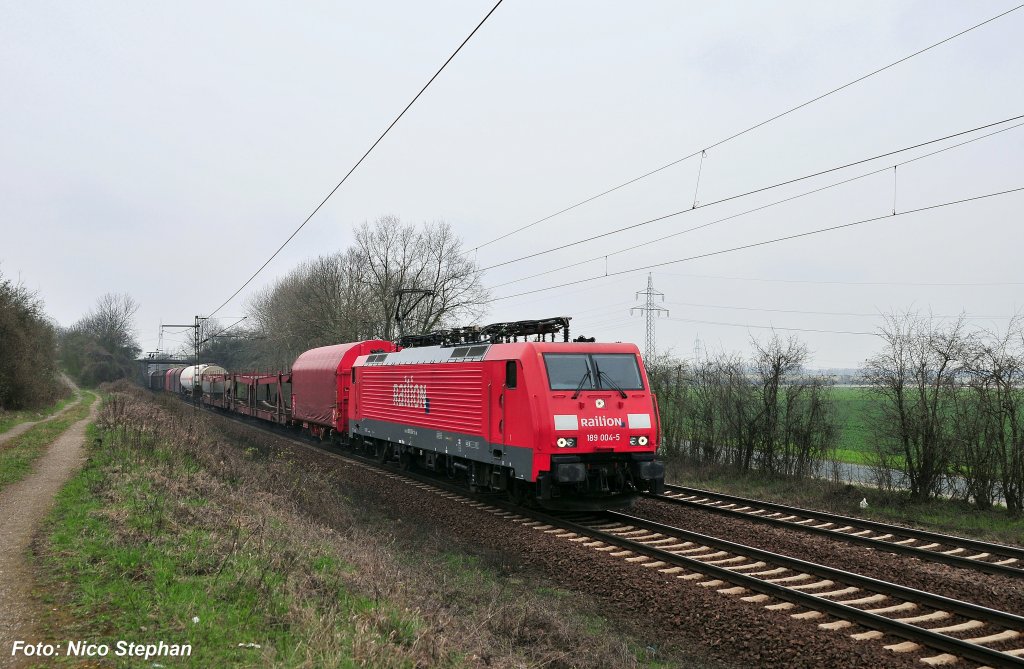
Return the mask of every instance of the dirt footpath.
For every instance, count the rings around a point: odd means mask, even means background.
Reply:
[[[37,462],[32,473],[25,479],[9,486],[0,493],[0,669],[18,666],[18,658],[11,658],[12,643],[16,640],[44,640],[35,638],[38,613],[31,601],[32,571],[26,559],[31,540],[40,523],[53,505],[54,497],[61,487],[82,464],[85,458],[84,442],[86,425],[93,419],[99,402],[95,402],[88,417],[75,423],[54,442]]]
[[[77,394],[77,398],[70,402],[58,412],[37,421],[31,421],[19,424],[0,434],[0,445],[22,434],[36,425],[50,421],[60,416],[73,407],[82,401],[82,395],[80,391],[77,387],[68,377],[64,377],[65,383]]]

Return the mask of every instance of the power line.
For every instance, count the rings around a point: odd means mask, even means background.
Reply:
[[[736,327],[760,329],[780,330],[819,333],[870,336],[878,336],[876,332],[860,331],[851,331],[788,327],[769,325],[762,325],[739,323],[734,323],[691,319],[673,318],[668,318],[669,321]]]
[[[817,96],[725,138],[627,181],[603,191],[521,227],[476,246],[475,251],[572,210],[653,175],[737,138],[845,89],[972,31],[1024,7],[1024,3],[932,44],[924,48]]]
[[[623,326],[628,324],[631,325],[636,324],[636,320],[631,318],[619,319],[609,319],[593,322],[583,321],[576,323],[574,317],[573,329],[577,331],[584,330],[589,330],[614,326],[615,327]]]
[[[690,278],[743,281],[775,283],[792,283],[817,285],[892,286],[945,287],[982,287],[1023,286],[1024,282],[962,282],[958,283],[942,282],[884,282],[817,280],[780,279],[749,277],[736,277],[716,275],[683,274],[667,272],[658,272],[665,275]]]
[[[933,210],[1023,191],[1024,186],[1015,188],[917,208],[885,215],[827,227],[710,252],[619,271],[600,276],[581,279],[556,285],[489,299],[488,303],[576,285],[592,281],[675,264],[773,244],[814,235],[921,212]]]
[[[608,258],[687,234],[720,223],[813,195],[855,181],[938,155],[962,147],[967,144],[1024,126],[1023,122],[950,145],[941,149],[875,170],[821,186],[803,193],[756,207],[684,229],[675,233],[599,255],[535,274],[494,285],[492,289],[519,283],[532,279],[537,279],[570,268],[604,259],[606,272]],[[687,209],[669,215],[678,215],[691,210]]]
[[[954,138],[1014,121],[1024,119],[1022,114],[902,148],[890,151],[798,177],[789,179],[730,196],[698,206],[680,210],[609,231],[485,267],[480,270],[482,272],[537,257],[623,232],[727,202],[845,169]],[[756,211],[855,180],[893,169],[893,164],[876,171],[813,190],[799,196],[792,197],[751,210]],[[686,232],[701,228],[742,215],[737,214],[732,216],[687,230]],[[924,158],[943,152],[941,150],[914,159]],[[964,142],[944,149],[956,148],[969,142]],[[981,139],[998,133],[991,133],[976,139]],[[909,160],[896,166],[913,162]]]
[[[216,332],[205,337],[200,343],[200,345],[204,344],[210,340],[235,327],[242,323],[242,322],[248,318],[248,316],[242,316],[232,324],[222,328]]]
[[[765,308],[708,304],[679,302],[666,302],[671,305],[728,310],[751,311],[808,315],[817,315],[851,317],[876,317],[885,315],[878,312],[844,312],[801,310]],[[974,316],[963,314],[962,317],[969,319],[996,320],[1010,320],[1014,317],[998,316]],[[958,318],[962,316],[937,315],[936,318],[949,319]]]
[[[327,195],[295,230],[289,236],[257,271],[237,290],[226,300],[207,316],[211,317],[230,302],[271,262],[326,203],[377,146],[455,57],[503,2],[503,0],[498,1],[448,58],[398,115]]]

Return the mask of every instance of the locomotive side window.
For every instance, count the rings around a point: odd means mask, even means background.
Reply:
[[[589,367],[588,354],[543,354],[549,380],[550,390],[575,390],[582,385],[582,389],[589,390],[594,388],[594,376]]]
[[[515,360],[506,361],[506,377],[505,384],[508,389],[515,389],[517,386],[517,368]]]

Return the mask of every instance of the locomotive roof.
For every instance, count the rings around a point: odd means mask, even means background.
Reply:
[[[355,366],[382,366],[387,365],[471,362],[475,361],[520,359],[529,355],[549,352],[572,353],[590,353],[603,352],[626,353],[639,353],[638,347],[633,343],[540,342],[498,343],[494,344],[480,342],[463,344],[452,346],[434,346],[407,348],[397,352],[373,354],[359,359]]]

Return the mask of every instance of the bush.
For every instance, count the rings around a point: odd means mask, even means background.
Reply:
[[[43,303],[36,293],[28,290],[22,283],[16,284],[0,275],[0,357],[0,410],[32,409],[50,404],[67,392],[59,378],[56,363],[56,336],[55,329],[43,312]]]

